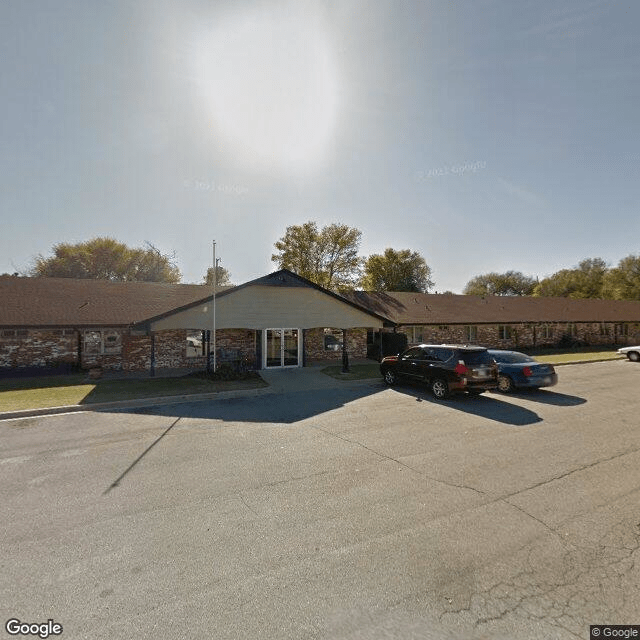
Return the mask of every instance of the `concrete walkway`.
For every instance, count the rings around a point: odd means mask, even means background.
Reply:
[[[309,366],[301,368],[260,370],[259,374],[269,385],[269,391],[275,393],[303,391],[307,391],[315,389],[323,389],[339,387],[345,384],[345,380],[336,379],[321,372],[328,365],[324,365]]]
[[[321,372],[326,364],[300,368],[261,370],[259,374],[269,386],[260,388],[182,395],[174,395],[135,399],[122,401],[64,406],[21,410],[6,412],[0,412],[0,421],[21,418],[85,411],[102,411],[148,407],[158,405],[245,397],[320,389],[337,388],[349,384],[373,383],[375,379],[359,380],[342,380],[331,377]]]

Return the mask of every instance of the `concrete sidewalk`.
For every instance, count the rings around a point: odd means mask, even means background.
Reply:
[[[174,404],[256,396],[288,392],[305,391],[342,387],[347,383],[353,384],[374,383],[378,379],[352,380],[342,380],[331,377],[321,372],[326,364],[299,368],[259,371],[260,375],[269,386],[260,388],[193,394],[162,396],[104,403],[83,404],[4,412],[0,412],[0,421],[4,420],[60,414],[64,413],[90,411],[107,411],[111,410],[141,408],[167,404]]]
[[[341,380],[322,373],[327,364],[309,366],[302,368],[280,369],[261,370],[259,374],[269,385],[272,392],[277,393],[303,391],[341,387],[347,382],[371,382],[376,379],[360,380]]]

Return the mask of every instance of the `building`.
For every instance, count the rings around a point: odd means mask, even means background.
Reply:
[[[210,288],[203,285],[173,285],[153,283],[0,276],[0,368],[9,369],[66,365],[74,365],[84,369],[95,367],[125,371],[154,371],[159,368],[205,368],[212,345],[214,299]],[[248,368],[294,367],[320,360],[336,360],[342,357],[343,342],[352,357],[365,357],[367,331],[383,328],[385,318],[286,270],[281,270],[236,287],[226,287],[215,295],[215,348],[217,363],[228,362]]]
[[[498,348],[523,348],[577,342],[588,344],[640,344],[640,301],[579,300],[556,298],[477,296],[399,292],[378,293],[354,292],[341,297],[285,269],[234,287],[223,288],[215,295],[215,361],[251,369],[304,366],[316,362],[341,360],[344,345],[350,358],[366,358],[368,345],[382,332],[406,333],[409,345],[424,343],[471,343]],[[211,289],[204,285],[174,285],[153,283],[0,276],[0,369],[9,370],[32,367],[75,366],[84,369],[96,367],[122,371],[148,371],[151,375],[158,369],[204,369],[213,349],[214,299]]]
[[[471,343],[496,348],[520,348],[550,346],[561,344],[581,343],[586,345],[635,344],[640,343],[640,301],[628,301],[510,296],[476,296],[441,294],[426,294],[406,292],[352,292],[348,298],[385,317],[394,326],[394,330],[406,333],[409,345],[424,343]]]

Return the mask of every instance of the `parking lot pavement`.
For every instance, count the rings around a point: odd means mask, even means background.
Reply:
[[[135,411],[65,415],[0,422],[0,504],[2,511],[3,568],[0,589],[3,616],[33,623],[50,619],[63,625],[63,638],[370,638],[588,638],[589,623],[638,624],[640,513],[640,366],[622,361],[563,367],[559,384],[552,389],[506,396],[492,394],[437,403],[418,385],[388,389],[378,382],[221,401],[159,406]]]

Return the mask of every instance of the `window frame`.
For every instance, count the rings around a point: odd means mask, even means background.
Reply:
[[[122,353],[122,349],[123,337],[121,332],[113,329],[96,329],[94,330],[85,330],[83,333],[83,353],[87,355],[116,355]],[[108,337],[115,336],[114,345],[107,345]]]
[[[498,325],[498,340],[511,340],[513,336],[512,329],[511,325],[506,324],[502,325]]]

